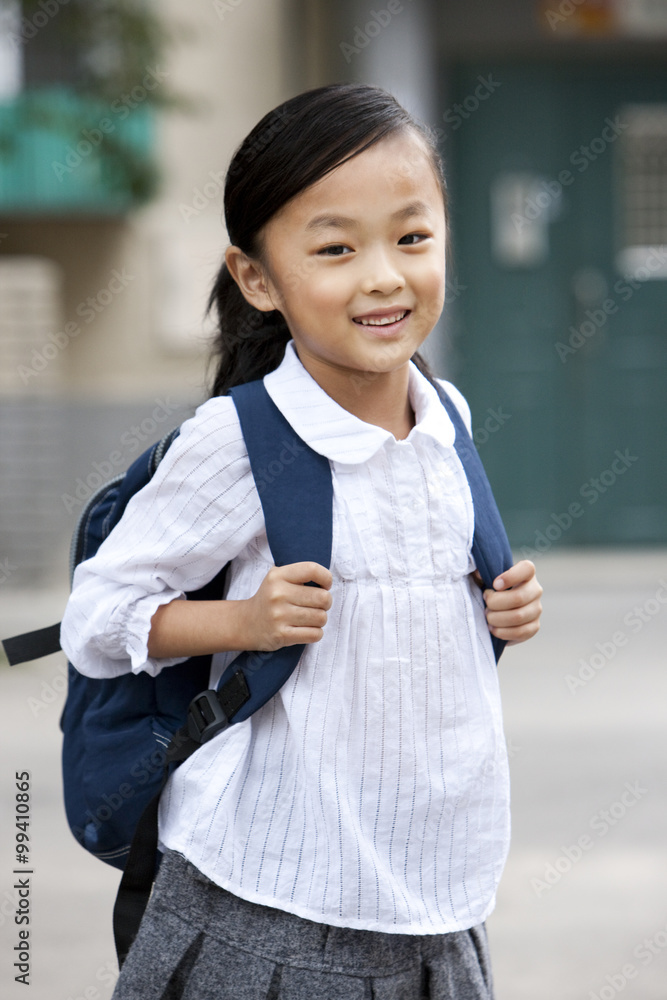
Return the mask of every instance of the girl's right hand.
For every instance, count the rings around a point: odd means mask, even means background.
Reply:
[[[270,569],[253,597],[239,603],[240,623],[247,640],[238,648],[271,651],[288,645],[313,643],[321,640],[332,600],[329,591],[332,585],[332,574],[326,567],[314,562],[300,562]],[[307,586],[311,581],[318,586]]]

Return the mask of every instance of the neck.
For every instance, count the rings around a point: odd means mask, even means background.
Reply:
[[[406,438],[415,424],[415,417],[409,398],[409,363],[394,371],[381,373],[356,371],[331,366],[319,360],[300,356],[300,359],[309,373],[327,394],[346,410],[365,422],[379,426],[393,434],[397,441]]]

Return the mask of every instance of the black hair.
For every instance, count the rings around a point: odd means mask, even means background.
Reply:
[[[227,172],[224,195],[224,214],[230,242],[254,259],[261,259],[261,231],[265,224],[291,199],[338,166],[390,134],[413,129],[424,140],[443,194],[447,224],[447,192],[435,134],[424,124],[410,115],[391,94],[377,87],[361,84],[334,84],[301,93],[264,116],[236,150]],[[225,395],[232,386],[263,377],[279,365],[291,335],[280,311],[262,312],[248,304],[224,262],[216,277],[207,308],[216,313],[218,329],[213,351],[217,367],[211,395]],[[418,353],[411,358],[428,377],[433,377]]]

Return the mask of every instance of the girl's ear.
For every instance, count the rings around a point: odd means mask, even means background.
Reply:
[[[271,311],[277,309],[270,296],[266,275],[259,262],[248,256],[237,246],[229,246],[225,252],[225,259],[229,272],[241,291],[247,302],[260,311]]]

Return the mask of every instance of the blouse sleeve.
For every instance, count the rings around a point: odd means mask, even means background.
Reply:
[[[185,423],[147,486],[132,497],[121,520],[91,559],[82,562],[75,571],[72,591],[61,626],[61,645],[70,660],[82,674],[100,679],[143,670],[154,676],[162,669],[187,658],[149,659],[147,645],[151,619],[159,606],[185,597],[185,593],[202,587],[264,530],[264,521],[235,407],[230,397],[216,397],[199,408],[195,416]]]

